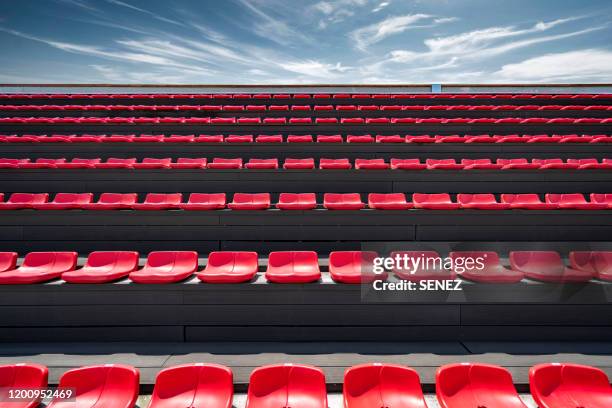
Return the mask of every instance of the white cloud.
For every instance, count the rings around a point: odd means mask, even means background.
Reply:
[[[372,10],[373,13],[376,13],[387,7],[390,3],[389,1],[384,1],[379,4],[373,9]]]
[[[313,5],[310,9],[316,14],[323,14],[323,18],[318,21],[318,29],[325,29],[331,24],[335,24],[345,20],[346,19],[353,16],[355,8],[366,6],[369,0],[339,0],[329,1],[321,1]]]
[[[441,17],[443,18],[438,18],[434,19],[434,23],[437,24],[443,24],[457,21],[460,19],[457,17]]]
[[[176,25],[182,25],[182,23],[168,18],[150,11],[133,5],[120,0],[105,0],[109,3],[119,6],[131,9],[132,10],[137,11],[141,13],[146,14],[158,20]]]
[[[426,14],[407,14],[388,18],[379,22],[353,31],[350,36],[355,42],[356,47],[361,50],[365,50],[369,46],[378,42],[392,35],[401,33],[416,26],[416,23],[422,20],[431,18],[431,16]]]
[[[340,63],[334,64],[329,64],[314,60],[309,60],[305,61],[298,61],[282,63],[278,64],[284,70],[308,76],[323,78],[334,78],[352,69],[351,67],[342,66]]]

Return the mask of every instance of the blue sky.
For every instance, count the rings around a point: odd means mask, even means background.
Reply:
[[[319,0],[40,0],[5,1],[0,2],[0,82],[165,83],[260,83],[441,83],[534,82],[612,82],[612,2],[608,0]]]

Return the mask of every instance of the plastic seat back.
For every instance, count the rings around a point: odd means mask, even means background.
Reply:
[[[57,193],[52,202],[59,204],[75,204],[75,205],[91,203],[93,197],[93,193]]]
[[[226,193],[210,193],[212,194],[204,193],[191,193],[188,199],[188,203],[193,204],[209,204],[213,205],[214,204],[219,206],[224,207],[226,203]]]
[[[138,252],[130,251],[97,251],[89,254],[84,269],[95,270],[101,272],[125,271],[127,272],[135,270],[138,266]]]
[[[126,194],[118,193],[104,193],[100,195],[98,203],[103,204],[119,204],[127,207],[137,202],[137,193],[124,193]]]
[[[22,271],[39,271],[39,270],[47,272],[63,272],[71,270],[75,268],[77,260],[77,252],[31,252],[26,255],[22,264],[18,269]]]
[[[157,274],[172,273],[193,272],[197,269],[198,261],[198,256],[197,252],[191,251],[155,251],[150,253],[149,253],[144,269]]]
[[[280,251],[270,253],[268,259],[268,267],[266,273],[266,278],[271,281],[286,283],[301,283],[314,281],[320,279],[320,271],[318,263],[318,256],[316,252],[312,251]]]
[[[15,268],[18,254],[15,252],[0,252],[0,272],[5,272],[3,271],[11,270]]]
[[[8,389],[46,388],[48,384],[48,367],[30,363],[20,363],[0,366],[0,396],[3,402],[1,405],[11,408],[32,408],[37,407],[40,403],[39,399],[33,398],[30,400],[24,400],[8,402]]]
[[[509,255],[510,263],[513,269],[527,273],[531,272],[539,274],[549,274],[553,275],[562,273],[565,267],[559,254],[554,251],[512,251]]]

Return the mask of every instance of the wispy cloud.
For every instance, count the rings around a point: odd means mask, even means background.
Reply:
[[[425,14],[408,14],[400,16],[390,17],[377,23],[366,26],[353,31],[349,36],[354,40],[356,49],[364,50],[371,45],[377,43],[390,36],[404,32],[407,30],[419,27],[417,23],[423,20],[430,19],[432,16]]]
[[[120,0],[106,0],[107,2],[112,4],[130,9],[138,12],[146,14],[160,21],[161,21],[176,25],[180,25],[183,24],[175,20],[170,19],[166,17],[148,10],[141,8]]]
[[[373,9],[372,8],[372,12],[376,13],[382,10],[387,7],[390,3],[390,1],[384,1],[380,3]]]
[[[297,61],[284,63],[280,63],[280,67],[287,71],[298,73],[298,74],[321,78],[332,78],[337,77],[352,69],[351,67],[342,66],[340,63],[334,64],[323,63],[323,62],[312,60],[306,61]]]

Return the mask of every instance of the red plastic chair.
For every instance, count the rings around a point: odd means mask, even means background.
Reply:
[[[61,276],[64,281],[71,283],[105,283],[114,281],[125,278],[133,271],[138,268],[139,254],[133,251],[97,251],[89,254],[86,263],[82,268],[71,271],[65,272]]]
[[[22,401],[8,401],[8,389],[19,389],[46,388],[48,384],[48,367],[30,363],[20,363],[16,364],[4,365],[0,366],[0,397],[2,402],[0,405],[7,408],[34,408],[40,405],[40,399],[34,398],[30,400]]]
[[[585,198],[583,194],[577,193],[571,194],[546,194],[545,199],[547,203],[556,204],[559,209],[567,209],[590,210],[596,210],[607,209],[608,205],[604,203],[588,202]]]
[[[475,282],[488,283],[515,283],[520,281],[524,278],[524,274],[519,271],[506,268],[501,265],[497,252],[479,251],[455,251],[448,254],[453,261],[454,272],[461,277]],[[469,267],[465,264],[469,262]]]
[[[347,135],[346,139],[347,143],[373,143],[375,142],[375,138],[371,135]],[[342,121],[344,123],[353,123],[352,121],[355,120],[359,119],[361,121],[357,122],[353,122],[356,123],[363,123],[363,119],[361,118],[343,118]]]
[[[355,169],[381,170],[389,169],[389,163],[386,163],[384,159],[355,159]]]
[[[14,169],[18,168],[22,165],[21,164],[30,162],[30,159],[11,159],[3,158],[1,159],[0,160],[0,169]]]
[[[91,210],[110,210],[127,209],[131,208],[137,201],[137,193],[128,193],[124,194],[118,193],[103,193],[97,202],[93,203],[82,204],[81,207],[82,209]]]
[[[226,193],[213,193],[209,194],[205,193],[191,193],[188,199],[188,203],[182,203],[178,206],[184,210],[217,210],[224,209],[226,205]]]
[[[324,193],[324,208],[331,210],[358,210],[364,208],[365,204],[361,200],[360,193]]]
[[[197,276],[201,281],[209,283],[239,283],[251,281],[258,270],[258,254],[255,252],[243,252],[222,251],[218,252],[210,252],[207,264],[204,270],[197,273]]]
[[[405,143],[406,141],[405,137],[404,136],[396,135],[377,135],[376,138],[376,143]]]
[[[571,268],[588,272],[593,273],[599,280],[612,281],[612,251],[573,251],[575,252],[570,252],[569,257]]]
[[[493,194],[457,194],[457,200],[461,207],[465,209],[497,210],[502,210],[510,208],[510,204],[506,203],[502,203],[498,202]]]
[[[423,209],[446,210],[452,210],[460,208],[460,204],[452,201],[448,193],[429,194],[417,193],[413,193],[412,200],[415,208]]]
[[[245,164],[245,168],[250,169],[278,169],[279,167],[278,159],[274,158],[275,159],[258,159],[252,158]]]
[[[288,135],[287,138],[287,143],[313,143],[313,136],[311,135]]]
[[[493,365],[470,363],[461,363],[442,366],[436,371],[436,395],[442,408],[474,408],[478,407],[529,408],[521,400],[514,386],[510,372],[505,368]]]
[[[170,168],[172,159],[170,158],[163,158],[159,159],[155,158],[145,158],[140,162],[134,163],[133,168],[138,169],[165,169]]]
[[[548,203],[542,202],[538,194],[501,194],[501,203],[509,204],[511,209],[545,210],[558,209],[558,204]]]
[[[181,203],[182,199],[182,194],[180,193],[165,194],[159,193],[148,193],[145,198],[144,202],[140,203],[136,203],[132,205],[132,209],[139,210],[159,210],[176,209],[180,208]]]
[[[260,135],[255,138],[255,142],[258,143],[282,143],[283,141],[283,136],[281,135]]]
[[[227,205],[229,209],[236,210],[262,210],[270,208],[270,193],[257,193],[253,194],[247,193],[235,193],[233,197],[233,201]]]
[[[314,158],[297,159],[291,158],[286,158],[283,165],[283,169],[304,169],[308,170],[315,168]]]
[[[368,196],[368,207],[372,209],[385,210],[404,210],[412,208],[413,206],[412,202],[407,202],[406,197],[404,193],[390,193],[386,194],[382,193],[370,193]]]
[[[240,158],[213,158],[213,161],[208,163],[207,168],[212,169],[241,169],[243,164],[242,159]]]
[[[142,268],[129,274],[130,280],[137,283],[154,284],[173,283],[182,281],[186,279],[196,272],[198,265],[198,256],[197,252],[191,251],[157,251],[149,253],[145,266]]]
[[[352,284],[367,283],[377,280],[384,280],[388,277],[386,273],[378,274],[374,274],[374,261],[379,255],[373,251],[332,251],[329,256],[329,271],[332,278],[335,282]]]
[[[31,252],[26,255],[20,267],[0,273],[0,284],[28,284],[44,282],[59,278],[65,272],[73,270],[76,266],[78,256],[76,252]]]
[[[89,159],[79,158],[75,158],[70,161],[58,163],[56,164],[56,168],[61,169],[72,169],[91,168],[95,168],[98,163],[102,162],[100,158]]]
[[[228,367],[212,364],[195,363],[176,366],[167,368],[161,371],[157,375],[153,392],[148,408],[176,408],[195,407],[218,408],[231,408],[233,399],[233,377],[232,372]]]
[[[418,373],[413,369],[399,365],[374,363],[354,366],[346,370],[344,375],[343,394],[345,408],[378,408],[382,407],[397,408],[427,408]]]
[[[502,166],[501,168],[504,170],[515,169],[531,170],[540,168],[539,164],[531,162],[525,158],[509,159],[500,159],[502,158],[496,160],[496,163]]]
[[[422,170],[427,168],[427,164],[421,163],[419,159],[396,159],[392,158],[390,162],[391,169],[410,170]]]
[[[225,139],[226,144],[227,143],[253,143],[254,139],[253,135],[228,135]]]
[[[276,208],[283,210],[311,210],[317,207],[316,197],[316,193],[281,193],[279,196],[279,200],[277,204],[276,203]]]
[[[35,204],[31,204],[31,208],[39,210],[56,210],[79,209],[84,204],[88,204],[92,202],[93,197],[93,193],[57,193],[52,201]]]
[[[137,400],[139,388],[139,371],[134,367],[116,364],[89,366],[73,369],[66,372],[60,377],[59,388],[71,388],[75,390],[76,402],[63,400],[53,400],[47,407],[54,408],[68,408],[76,406],[80,408],[92,408],[96,407],[115,408],[133,408]]]
[[[246,408],[269,408],[273,407],[300,408],[328,408],[325,381],[325,375],[321,369],[305,365],[282,364],[259,367],[252,372],[248,390]]]
[[[415,282],[423,280],[453,280],[457,277],[454,270],[450,270],[444,269],[444,260],[436,251],[394,251],[389,256],[395,260],[399,260],[399,264],[394,261],[393,273],[402,279]]]
[[[19,168],[24,169],[37,169],[52,168],[56,168],[58,163],[65,163],[67,159],[63,158],[55,159],[40,158],[32,162],[24,162],[19,164]]]
[[[170,164],[170,168],[175,169],[202,169],[206,168],[207,162],[207,158],[178,158],[177,161]]]
[[[456,162],[455,159],[427,159],[426,161],[427,169],[455,170],[463,169],[463,165]]]
[[[321,158],[319,162],[319,169],[323,169],[346,170],[351,169],[351,164],[348,158],[338,159],[333,159]]]
[[[36,205],[45,203],[48,201],[49,193],[38,193],[34,194],[30,193],[13,193],[6,202],[0,202],[0,210],[32,209]]]
[[[576,163],[571,163],[565,162],[561,159],[557,158],[551,159],[533,159],[532,162],[540,165],[540,169],[577,169],[580,165]]]
[[[502,164],[498,163],[492,163],[491,159],[462,159],[461,164],[464,170],[493,170],[502,168]]]
[[[268,281],[278,283],[308,283],[320,280],[321,275],[318,263],[318,257],[316,252],[312,251],[281,251],[279,252],[272,252],[269,254],[267,270],[265,276]]]
[[[583,365],[564,363],[551,363],[533,366],[529,371],[530,388],[532,396],[540,408],[574,408],[578,407],[591,408],[607,408],[612,406],[612,388],[606,374],[598,368]]]
[[[340,135],[317,135],[316,142],[319,143],[343,143],[343,137]]]
[[[18,255],[16,252],[0,252],[0,272],[3,272],[9,270],[15,269]]]
[[[511,268],[524,273],[525,277],[536,280],[547,282],[559,283],[572,282],[587,282],[596,275],[592,271],[569,268],[565,266],[559,254],[554,251],[511,251],[509,257]]]
[[[110,169],[115,169],[132,168],[136,162],[136,158],[119,159],[121,158],[110,158],[105,162],[96,164],[95,168]]]

